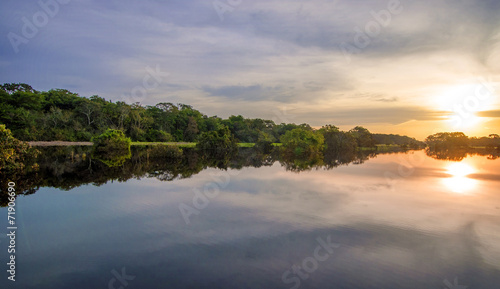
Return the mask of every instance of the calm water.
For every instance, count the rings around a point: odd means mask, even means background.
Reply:
[[[377,155],[361,164],[297,172],[287,170],[278,162],[270,162],[268,166],[224,170],[209,168],[187,178],[174,177],[172,181],[161,181],[156,177],[82,185],[66,190],[42,187],[36,193],[18,197],[17,275],[15,284],[7,280],[6,265],[2,271],[1,288],[326,288],[463,288],[475,289],[500,288],[500,159],[492,160],[482,156],[470,156],[459,162],[436,160],[421,152]],[[4,236],[1,240],[1,261],[7,260],[7,240]],[[5,207],[0,209],[2,231],[6,228],[7,211]],[[209,198],[199,197],[206,187]]]

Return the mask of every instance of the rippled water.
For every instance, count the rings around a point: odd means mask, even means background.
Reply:
[[[326,288],[466,288],[473,289],[500,288],[500,159],[492,160],[479,156],[469,157],[460,162],[443,161],[430,158],[421,152],[380,155],[361,164],[338,167],[330,170],[318,169],[297,173],[286,170],[277,162],[267,167],[223,171],[211,168],[189,178],[166,182],[153,178],[131,179],[124,182],[109,182],[101,186],[85,185],[66,191],[42,187],[36,194],[18,197],[18,253],[17,282],[6,281],[5,264],[0,283],[2,288]],[[0,238],[1,260],[7,260],[6,237]],[[7,208],[1,208],[2,228],[6,228]],[[209,195],[206,199],[199,196],[204,192]]]

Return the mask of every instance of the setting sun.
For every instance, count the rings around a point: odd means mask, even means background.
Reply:
[[[440,110],[450,113],[444,117],[450,130],[461,131],[473,133],[484,123],[485,119],[478,116],[477,113],[483,111],[491,110],[494,103],[494,98],[493,91],[484,80],[478,79],[474,84],[474,82],[455,85],[450,87],[443,88],[435,97],[435,102]]]

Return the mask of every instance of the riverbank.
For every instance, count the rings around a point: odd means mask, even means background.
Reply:
[[[79,142],[57,141],[33,141],[27,143],[33,147],[46,147],[67,146],[91,146],[94,144],[91,142]],[[195,147],[197,143],[191,142],[132,142],[130,146],[147,146],[162,145],[177,146],[183,148],[188,148]],[[238,143],[239,147],[252,147],[256,144],[252,143]]]

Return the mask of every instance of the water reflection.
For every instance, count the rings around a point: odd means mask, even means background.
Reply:
[[[199,152],[194,149],[186,149],[178,156],[173,157],[166,155],[156,147],[138,148],[133,148],[132,153],[128,154],[117,162],[111,158],[110,161],[95,157],[90,147],[67,147],[63,148],[43,148],[38,160],[39,170],[22,172],[15,175],[0,175],[0,185],[3,192],[7,192],[5,185],[10,181],[15,181],[18,195],[35,193],[40,187],[51,187],[68,190],[90,183],[99,186],[111,181],[123,182],[129,179],[154,178],[163,181],[172,181],[191,177],[208,168],[215,168],[223,170],[232,169],[241,169],[245,167],[254,167],[271,166],[278,161],[286,170],[299,172],[322,168],[330,169],[351,164],[349,163],[360,164],[377,154],[373,152],[361,152],[357,153],[328,155],[305,159],[292,159],[283,157],[278,149],[268,152],[252,148],[240,149],[238,154],[220,158],[216,158]],[[8,194],[0,194],[0,206],[6,206],[8,202]]]
[[[443,179],[443,183],[454,193],[468,193],[472,191],[477,188],[478,181],[470,178],[468,176],[478,171],[470,165],[466,163],[451,163],[447,168],[447,172],[451,177]]]
[[[310,160],[283,159],[277,154],[265,154],[252,150],[242,150],[235,158],[215,162],[193,151],[185,151],[181,160],[171,161],[153,156],[151,151],[136,151],[122,166],[110,168],[80,151],[69,154],[67,150],[45,155],[37,178],[19,180],[19,189],[26,185],[44,187],[35,195],[17,199],[23,220],[23,235],[19,239],[20,280],[13,286],[0,279],[0,288],[44,289],[73,288],[106,288],[111,277],[110,270],[126,267],[126,272],[138,277],[127,288],[292,288],[281,280],[283,273],[313,255],[319,238],[330,239],[341,246],[305,280],[301,280],[301,288],[384,288],[388,289],[419,288],[444,288],[443,280],[458,277],[460,283],[469,288],[496,289],[500,283],[500,199],[498,188],[500,162],[478,156],[468,157],[460,163],[426,157],[423,151],[409,153],[356,155],[350,158],[343,154]],[[213,177],[222,169],[232,170],[230,182],[220,188],[220,194],[186,224],[179,210],[179,204],[193,205],[194,191],[202,191],[205,184],[214,182]],[[476,185],[463,193],[482,192],[472,198],[444,193],[454,190],[441,183],[445,178],[456,184],[461,179],[477,181]],[[399,177],[391,188],[384,172],[390,172]],[[412,164],[413,168],[401,171],[401,164]],[[7,260],[6,250],[1,250],[0,259]],[[0,208],[0,215],[6,215],[7,208]],[[468,187],[462,183],[459,188]]]
[[[208,168],[215,168],[223,170],[232,169],[241,169],[247,167],[256,167],[271,166],[277,162],[288,171],[299,173],[314,170],[330,170],[351,164],[360,165],[369,160],[381,155],[400,153],[402,151],[358,151],[327,152],[323,155],[304,159],[287,157],[281,154],[279,150],[265,151],[250,148],[240,149],[238,154],[224,158],[215,158],[201,154],[193,149],[185,149],[181,156],[172,158],[163,155],[154,148],[134,148],[131,155],[127,155],[120,163],[112,166],[92,156],[91,147],[67,147],[63,148],[43,148],[38,160],[40,170],[21,172],[11,175],[0,174],[0,190],[7,193],[6,186],[9,181],[15,181],[18,194],[32,194],[42,187],[50,187],[68,190],[87,184],[99,186],[111,181],[118,181],[123,182],[129,179],[154,178],[163,181],[172,181],[191,177]],[[466,163],[459,166],[450,166],[447,173],[452,176],[443,180],[444,185],[454,193],[465,193],[474,189],[477,181],[467,176],[475,172],[469,168],[465,168]],[[496,160],[500,155],[500,151],[493,149],[472,149],[468,150],[425,151],[426,155],[440,161],[461,161],[469,156],[486,156],[488,160]],[[8,198],[6,193],[0,195],[0,206],[6,206]]]
[[[427,156],[431,157],[438,160],[443,160],[460,162],[469,156],[479,155],[480,156],[486,156],[487,159],[494,160],[500,158],[500,150],[493,148],[467,148],[445,149],[434,149],[426,148],[425,152],[426,152]]]

